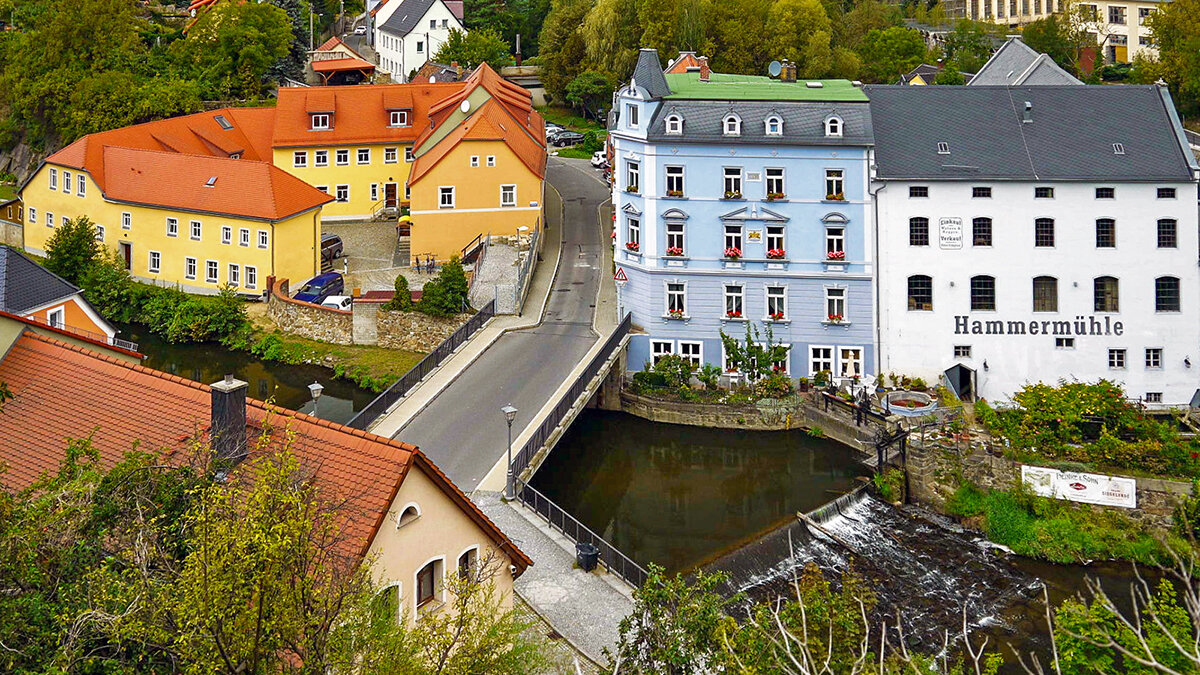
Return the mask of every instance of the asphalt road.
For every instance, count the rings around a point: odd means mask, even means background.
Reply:
[[[505,451],[507,430],[501,408],[510,403],[520,410],[512,427],[515,440],[598,338],[591,328],[600,275],[601,229],[597,207],[610,197],[606,186],[594,178],[596,172],[584,162],[569,162],[550,157],[547,178],[564,199],[563,253],[541,326],[504,334],[419,414],[393,437],[419,446],[464,492],[471,493]],[[526,307],[538,305],[531,297]]]

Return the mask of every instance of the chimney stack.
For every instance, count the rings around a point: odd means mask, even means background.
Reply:
[[[781,62],[780,82],[786,82],[793,83],[797,81],[797,68],[795,64],[789,60],[785,59]]]
[[[700,72],[699,79],[703,82],[708,82],[710,79],[711,71],[707,57],[700,57],[699,59],[700,65]]]
[[[246,454],[246,395],[248,383],[234,378],[232,374],[227,374],[223,380],[211,385],[211,408],[210,441],[217,460],[232,465],[244,458]]]
[[[1033,107],[1031,101],[1025,101],[1024,104],[1023,123],[1029,124],[1033,122],[1032,115],[1032,109]]]

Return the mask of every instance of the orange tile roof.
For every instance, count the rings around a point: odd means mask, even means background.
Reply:
[[[87,135],[48,157],[46,163],[85,170],[107,198],[154,206],[272,220],[287,218],[333,200],[327,195],[273,166],[270,142],[276,112],[271,108],[239,108],[218,110],[156,121]],[[217,177],[216,187],[200,189],[213,175]],[[223,118],[230,129],[225,129],[217,118]],[[241,160],[228,159],[232,154],[240,154]]]
[[[165,461],[183,462],[192,443],[206,437],[211,419],[211,387],[28,332],[20,337],[0,363],[0,378],[14,394],[0,415],[0,461],[8,470],[0,475],[0,487],[16,491],[32,486],[43,474],[57,470],[63,458],[67,439],[90,436],[104,466],[114,466],[130,449],[162,453]],[[346,504],[343,531],[364,556],[412,465],[422,471],[510,556],[519,573],[532,563],[417,447],[247,398],[247,437],[251,443],[266,432],[271,448],[279,448],[285,441],[302,466],[313,471],[323,499]]]
[[[295,147],[365,143],[411,143],[424,129],[422,123],[427,119],[430,106],[462,88],[462,83],[359,85],[324,87],[283,87],[278,90],[275,125],[272,143],[274,147]],[[412,127],[389,127],[388,107],[408,102]],[[311,131],[309,112],[333,112],[330,130]]]
[[[339,37],[335,35],[330,38],[319,46],[313,51],[331,51],[340,46],[345,46],[349,48]]]
[[[312,62],[312,67],[315,72],[335,72],[349,70],[374,70],[375,66],[362,59],[350,57],[335,59],[328,59]]]

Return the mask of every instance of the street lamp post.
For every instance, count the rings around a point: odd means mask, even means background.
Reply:
[[[319,382],[315,381],[308,386],[312,400],[314,404],[313,416],[317,418],[318,402],[323,390],[323,386]]]
[[[501,410],[506,419],[508,432],[507,455],[507,468],[506,479],[505,498],[510,500],[514,498],[514,480],[512,456],[512,425],[519,410],[510,404],[503,407]]]

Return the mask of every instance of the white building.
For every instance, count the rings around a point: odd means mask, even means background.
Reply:
[[[946,382],[962,395],[1005,401],[1027,382],[1110,379],[1125,386],[1128,396],[1154,404],[1188,404],[1200,383],[1200,274],[1198,270],[1197,163],[1189,150],[1166,89],[1153,86],[1064,86],[1012,87],[868,87],[876,142],[876,165],[873,183],[879,246],[879,292],[880,370]]]
[[[425,64],[446,41],[452,29],[466,32],[463,23],[463,2],[459,0],[385,0],[372,11],[371,24],[373,32],[373,42],[377,55],[379,68],[389,73],[395,82],[407,82],[410,74]]]

